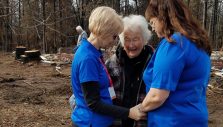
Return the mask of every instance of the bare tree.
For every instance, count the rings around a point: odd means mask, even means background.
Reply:
[[[0,5],[0,49],[7,51],[11,50],[17,45],[23,45],[27,47],[33,49],[40,49],[44,53],[56,52],[54,51],[61,46],[72,46],[77,42],[73,41],[75,40],[78,33],[76,33],[75,28],[77,25],[81,25],[88,33],[88,21],[91,11],[96,7],[104,5],[105,6],[109,6],[113,8],[121,15],[137,14],[144,15],[146,8],[148,4],[149,0],[82,0],[1,0]],[[206,30],[209,27],[208,31],[210,36],[214,43],[214,47],[217,49],[222,47],[223,33],[223,9],[222,0],[198,0],[194,1],[188,0],[183,1],[189,6],[192,11],[193,15],[203,22],[203,26]]]
[[[45,0],[42,0],[42,7],[43,21],[43,49],[42,50],[44,54],[46,51],[46,49],[47,45],[45,44],[48,44],[44,41],[46,41],[45,35],[46,31],[45,22],[46,18],[45,5]]]
[[[190,6],[190,0],[187,0],[187,4],[189,8]]]
[[[208,4],[208,0],[204,0],[204,4],[203,15],[203,26],[206,30],[207,28],[207,18]]]
[[[211,22],[210,27],[210,31],[209,31],[212,42],[216,43],[215,44],[214,46],[216,50],[217,48],[216,36],[216,32],[217,18],[218,4],[218,0],[214,0],[214,4],[212,10]]]

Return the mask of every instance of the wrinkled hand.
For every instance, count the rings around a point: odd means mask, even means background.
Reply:
[[[141,104],[139,104],[135,106],[131,108],[130,107],[129,118],[136,120],[136,121],[144,119],[145,121],[146,117],[146,113],[141,111],[140,108]]]

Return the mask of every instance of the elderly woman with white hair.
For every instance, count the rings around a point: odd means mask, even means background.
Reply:
[[[153,53],[153,48],[147,45],[148,42],[151,36],[151,31],[148,30],[148,23],[144,17],[140,15],[131,15],[123,18],[124,28],[123,32],[119,35],[120,39],[120,44],[119,44],[115,54],[106,61],[106,65],[113,81],[116,94],[117,98],[114,100],[114,104],[128,108],[141,103],[146,95],[145,86],[144,82],[142,80],[142,76],[143,72]],[[144,120],[140,121],[135,121],[131,119],[117,119],[114,123],[114,127],[147,127],[147,121]]]
[[[88,37],[88,36],[86,32],[86,31],[83,30],[81,26],[77,26],[76,29],[77,33],[79,34],[76,47],[74,49],[74,54],[80,45],[81,44],[81,40],[85,38],[86,40]]]
[[[137,120],[147,117],[145,113],[140,112],[139,105],[134,106],[130,108],[127,108],[113,105],[112,100],[115,96],[112,80],[111,80],[103,61],[102,54],[100,50],[101,48],[106,49],[116,44],[118,35],[123,31],[123,22],[121,18],[112,8],[103,6],[97,8],[93,10],[89,18],[89,30],[91,33],[88,39],[81,39],[82,43],[78,49],[75,55],[72,65],[71,77],[72,89],[75,96],[76,106],[73,111],[71,117],[73,123],[73,127],[109,127],[113,122],[113,118],[119,118],[123,119],[130,118]]]
[[[76,29],[77,33],[78,31],[79,36],[78,37],[77,46],[79,46],[81,42],[81,39],[86,38],[87,38],[87,33],[83,30],[81,26],[77,26]]]

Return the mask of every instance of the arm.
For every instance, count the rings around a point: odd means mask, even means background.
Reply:
[[[177,88],[178,83],[181,77],[181,74],[184,68],[185,64],[185,54],[184,50],[181,45],[181,42],[180,42],[176,44],[170,44],[169,42],[165,42],[162,46],[159,47],[156,53],[155,59],[153,64],[154,64],[153,68],[152,75],[145,75],[148,79],[148,76],[152,76],[152,80],[151,84],[150,89],[142,103],[142,110],[147,112],[155,109],[161,106],[166,100],[169,97],[170,91],[175,91]],[[145,82],[149,80],[145,79],[144,79]],[[145,72],[147,71],[146,69]]]
[[[149,92],[147,94],[145,98],[142,103],[141,107],[140,108],[141,111],[146,112],[153,110],[161,106],[165,101],[168,97],[170,92],[166,90],[157,89],[155,88],[151,88]]]
[[[100,87],[98,83],[99,75],[98,68],[100,67],[98,63],[97,59],[92,59],[94,58],[90,57],[86,59],[80,64],[80,70],[79,77],[81,84],[81,90],[82,88],[84,98],[88,107],[94,112],[102,114],[124,119],[128,117],[133,119],[135,120],[139,120],[139,119],[144,117],[146,114],[139,111],[137,106],[130,108],[132,109],[127,109],[119,106],[111,105],[113,104],[108,104],[102,101],[101,102],[100,91]]]
[[[101,101],[99,91],[99,86],[96,82],[90,81],[92,82],[86,82],[81,85],[85,100],[88,106],[92,111],[102,114],[112,116],[118,118],[125,119],[129,117],[130,118],[137,120],[141,119],[145,117],[145,113],[141,113],[138,109],[138,105],[130,109],[129,109],[122,107],[109,104],[107,104]]]

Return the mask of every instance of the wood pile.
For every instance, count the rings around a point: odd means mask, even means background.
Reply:
[[[26,47],[18,46],[20,47],[16,47],[16,53],[15,58],[16,60],[20,60],[24,63],[28,63],[27,62],[36,60],[37,61],[41,60],[40,56],[41,54],[39,50],[26,50]]]

